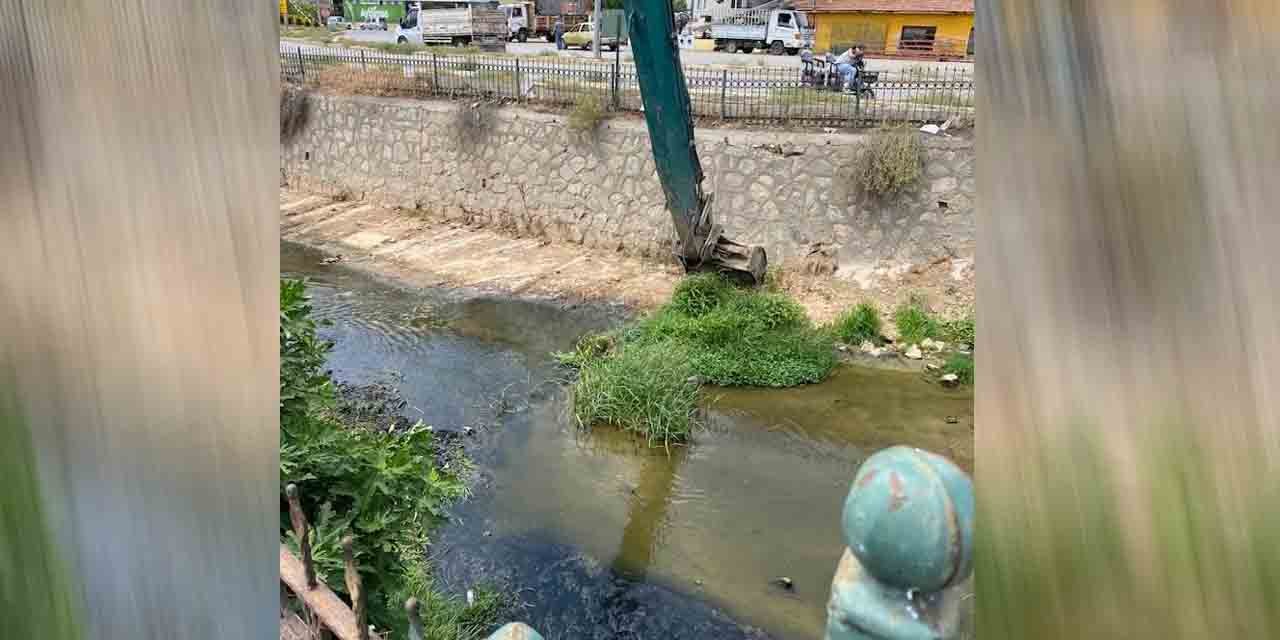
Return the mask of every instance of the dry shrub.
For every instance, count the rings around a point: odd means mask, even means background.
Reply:
[[[579,95],[569,115],[568,123],[570,128],[581,133],[594,133],[605,118],[607,113],[606,97],[601,94],[585,93]]]
[[[345,66],[334,66],[322,70],[314,75],[314,84],[319,88],[337,93],[386,97],[405,97],[416,96],[429,92],[431,86],[429,77],[406,77],[400,67],[366,71],[358,68]]]
[[[306,125],[309,121],[311,110],[311,103],[309,94],[305,89],[289,86],[282,87],[280,102],[280,127],[281,143],[290,143]]]
[[[476,102],[460,105],[455,109],[453,119],[453,128],[461,149],[470,149],[478,151],[478,145],[484,141],[495,126],[495,119],[494,110],[491,104],[484,102]]]
[[[882,130],[873,134],[865,146],[855,166],[854,177],[858,187],[865,193],[875,197],[893,196],[915,187],[923,176],[925,150],[919,134],[911,128],[902,127]]]

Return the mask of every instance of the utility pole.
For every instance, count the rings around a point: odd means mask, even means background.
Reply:
[[[602,30],[603,22],[601,19],[602,9],[602,0],[594,0],[593,25],[593,36],[592,40],[593,54],[596,59],[601,59],[601,54],[600,41],[603,36]]]

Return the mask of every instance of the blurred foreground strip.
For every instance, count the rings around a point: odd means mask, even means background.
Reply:
[[[979,638],[994,639],[1280,638],[1280,430],[1280,381],[1274,367],[1280,360],[1280,215],[1280,138],[1269,124],[1280,101],[1280,4],[1272,0],[1198,0],[984,2],[978,12],[979,68],[984,76],[979,135],[980,246],[978,339],[986,355],[979,369],[976,405],[980,534],[977,569]]]
[[[278,169],[276,107],[279,89],[273,4],[260,2],[221,3],[138,0],[123,2],[0,0],[0,369],[0,507],[0,638],[49,638],[231,640],[271,637],[277,633],[277,332],[278,232],[274,217]]]

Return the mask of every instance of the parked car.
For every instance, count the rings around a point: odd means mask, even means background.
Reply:
[[[327,19],[327,27],[331,30],[346,30],[351,28],[351,24],[342,16],[332,16]]]
[[[576,27],[565,33],[563,37],[566,47],[578,46],[585,50],[592,49],[595,36],[592,23],[588,22]],[[617,37],[605,35],[600,40],[601,47],[606,48],[612,51],[617,50],[619,46]]]

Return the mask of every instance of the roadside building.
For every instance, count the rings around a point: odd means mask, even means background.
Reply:
[[[396,25],[407,15],[410,3],[399,0],[345,0],[342,7],[343,13],[347,20],[353,23],[384,23],[390,26]]]
[[[808,12],[815,25],[815,47],[817,51],[842,50],[855,44],[862,44],[868,53],[907,57],[960,59],[973,56],[975,0],[800,0],[795,3],[796,8]]]

